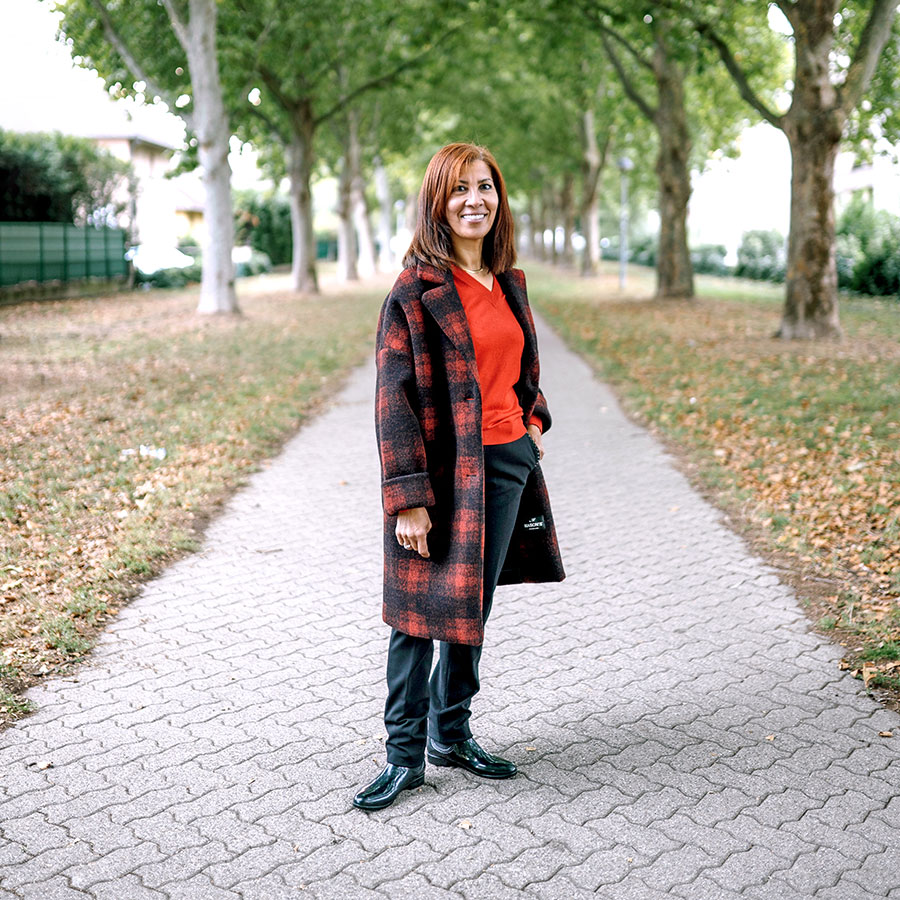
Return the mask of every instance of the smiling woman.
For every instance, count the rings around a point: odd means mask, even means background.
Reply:
[[[516,764],[483,750],[471,735],[470,704],[479,689],[479,667],[484,631],[497,583],[559,581],[564,575],[539,458],[543,456],[542,436],[552,422],[539,386],[537,344],[522,273],[515,268],[513,225],[502,175],[493,156],[483,147],[459,143],[442,148],[428,164],[419,198],[419,219],[403,270],[381,310],[377,341],[376,428],[381,458],[384,517],[384,621],[390,625],[385,713],[387,765],[354,799],[354,805],[365,810],[385,808],[403,791],[423,784],[426,758],[432,765],[462,768],[480,777],[502,779],[516,775]],[[440,641],[440,657],[432,675],[433,640]]]

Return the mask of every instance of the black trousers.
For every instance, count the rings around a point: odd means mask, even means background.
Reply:
[[[431,639],[413,637],[392,628],[387,659],[387,696],[384,719],[387,732],[387,761],[396,765],[415,767],[423,762],[427,734],[443,745],[457,743],[471,737],[469,726],[471,700],[480,688],[479,669],[482,647],[441,642],[438,663],[431,672],[434,646]],[[526,435],[510,443],[484,446],[485,478],[485,516],[483,594],[483,617],[486,622],[491,610],[494,593],[514,528],[522,492],[529,474],[537,462],[537,452],[530,438]]]

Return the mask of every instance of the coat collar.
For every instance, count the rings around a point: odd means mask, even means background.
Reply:
[[[454,282],[451,272],[420,262],[417,266],[417,277],[423,282],[436,285],[422,294],[421,302],[434,318],[437,324],[465,359],[474,377],[478,379],[477,365],[468,321]],[[525,293],[522,272],[514,269],[497,276],[511,309],[522,327],[525,339],[523,366],[528,381],[531,367],[537,353],[534,328]]]
[[[430,312],[437,324],[462,355],[476,380],[478,379],[477,363],[468,322],[451,273],[426,264],[419,263],[417,267],[417,274],[420,280],[433,283],[436,285],[422,294],[421,301],[424,307]]]

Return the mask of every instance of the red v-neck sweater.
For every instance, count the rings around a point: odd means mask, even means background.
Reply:
[[[484,445],[494,445],[515,441],[526,433],[522,410],[514,388],[520,377],[524,338],[522,330],[509,305],[496,276],[490,291],[458,266],[453,266],[452,271],[455,286],[459,295],[469,324],[478,370],[482,404],[482,437]],[[540,419],[532,417],[529,424],[540,426]]]

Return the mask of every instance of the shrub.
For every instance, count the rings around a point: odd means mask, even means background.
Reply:
[[[708,244],[692,248],[690,252],[694,272],[718,275],[727,275],[731,273],[731,269],[725,262],[727,251],[725,246]]]
[[[837,223],[839,282],[842,286],[864,293],[876,295],[900,295],[900,217],[883,210],[876,210],[871,203],[861,197],[853,199],[841,215]]]
[[[235,266],[235,277],[245,277],[270,272],[272,268],[272,263],[269,257],[266,253],[247,247],[250,251],[246,259],[242,258],[244,254],[236,254],[239,258],[236,259]],[[235,248],[239,251],[244,248]]]
[[[738,252],[738,260],[734,275],[760,280],[785,281],[787,250],[784,236],[778,230],[772,230],[753,230],[744,233]]]
[[[146,284],[153,287],[164,288],[180,288],[191,282],[199,282],[201,278],[201,265],[193,265],[185,268],[160,269],[150,274],[143,274],[135,269],[135,284]]]
[[[292,262],[292,231],[289,200],[285,196],[273,193],[266,195],[244,190],[235,195],[235,224],[237,244],[248,244],[254,249],[267,255],[271,264],[278,265]]]

